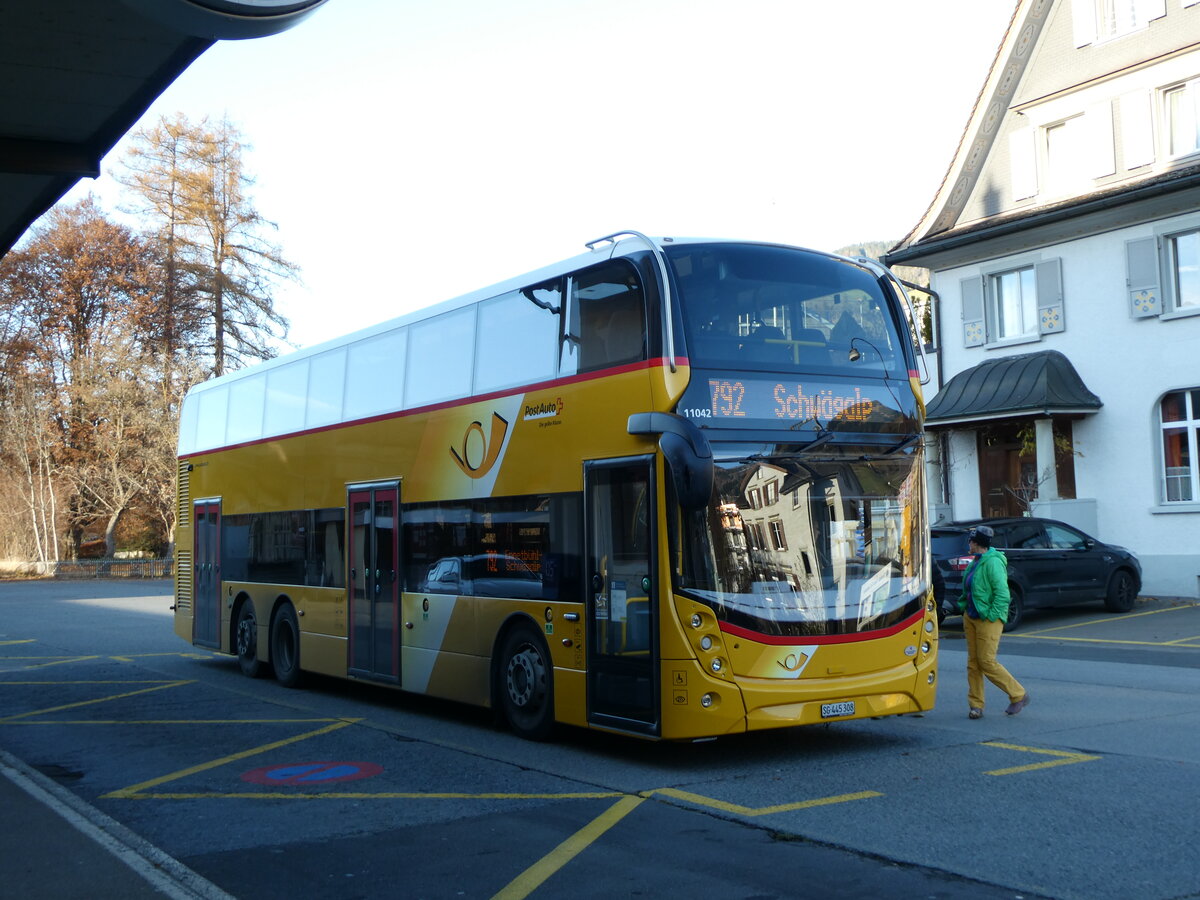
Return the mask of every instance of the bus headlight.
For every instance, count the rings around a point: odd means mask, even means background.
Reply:
[[[711,693],[705,693],[701,698],[700,702],[702,707],[707,709],[711,707],[713,703],[713,697]]]
[[[922,645],[922,652],[926,654],[930,653],[931,647],[931,641],[925,641]]]
[[[712,660],[711,664],[711,668],[714,673],[718,673],[722,671],[723,667],[723,660],[718,657]]]
[[[707,651],[711,649],[713,644],[711,636],[706,635],[700,640],[700,645],[702,650]]]
[[[925,623],[925,631],[928,633],[932,633],[934,629],[934,624],[933,620],[927,620]]]
[[[691,627],[697,629],[701,627],[703,621],[701,615],[698,613],[694,613],[690,621]]]

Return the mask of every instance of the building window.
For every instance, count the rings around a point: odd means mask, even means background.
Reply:
[[[768,524],[770,531],[773,546],[775,551],[787,551],[787,545],[783,522],[779,519],[771,519]]]
[[[1176,310],[1191,310],[1200,309],[1200,231],[1192,231],[1167,237],[1167,247],[1169,270],[1172,282],[1171,306]]]
[[[1200,476],[1196,466],[1198,434],[1200,430],[1200,388],[1168,393],[1160,403],[1160,415],[1163,438],[1163,498],[1165,502],[1190,502],[1200,497]]]
[[[1074,23],[1075,46],[1080,47],[1096,42],[1114,39],[1147,27],[1151,21],[1166,15],[1165,0],[1073,0],[1072,7]]]
[[[1038,312],[1036,275],[1033,266],[990,276],[989,315],[994,326],[993,334],[998,341],[1038,334]]]
[[[1164,102],[1164,116],[1167,132],[1165,136],[1170,157],[1176,157],[1193,153],[1200,149],[1200,118],[1197,114],[1197,105],[1200,101],[1200,90],[1196,81],[1192,81],[1165,90],[1163,94]]]

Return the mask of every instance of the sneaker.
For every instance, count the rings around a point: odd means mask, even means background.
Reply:
[[[983,717],[983,708],[970,708],[968,718],[971,719],[979,719]]]
[[[1026,695],[1019,700],[1011,702],[1006,710],[1006,714],[1011,716],[1019,713],[1030,701],[1030,696],[1027,692]]]

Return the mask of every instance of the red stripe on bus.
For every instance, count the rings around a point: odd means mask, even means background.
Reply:
[[[606,369],[494,392],[357,419],[280,434],[244,442],[201,450],[185,455],[189,458],[268,443],[290,438],[310,435],[345,428],[478,403],[521,394],[526,394],[642,370],[646,370],[670,365],[665,358],[657,358]],[[676,357],[676,366],[690,366],[687,357]]]
[[[857,642],[891,636],[917,623],[924,615],[923,609],[902,622],[883,630],[836,635],[790,636],[768,635],[725,622],[719,622],[720,630],[731,635],[764,644],[783,646],[799,646],[815,644],[833,644]]]

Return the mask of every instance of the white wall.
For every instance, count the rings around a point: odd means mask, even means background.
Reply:
[[[1153,235],[1167,227],[1200,227],[1200,213],[1088,237],[1041,250],[935,273],[933,286],[942,296],[943,379],[994,357],[1057,349],[1068,357],[1089,389],[1103,401],[1100,411],[1074,422],[1076,497],[1096,500],[1097,538],[1132,548],[1144,562],[1144,594],[1200,597],[1200,503],[1185,510],[1160,504],[1161,439],[1156,407],[1165,391],[1200,386],[1200,315],[1166,319],[1132,319],[1127,305],[1125,241]],[[1040,340],[997,348],[964,348],[962,338],[960,280],[996,269],[1057,257],[1061,258],[1066,329],[1061,333],[1044,335]],[[978,472],[973,431],[959,430],[951,438],[950,471],[953,517],[960,519],[980,515]]]

